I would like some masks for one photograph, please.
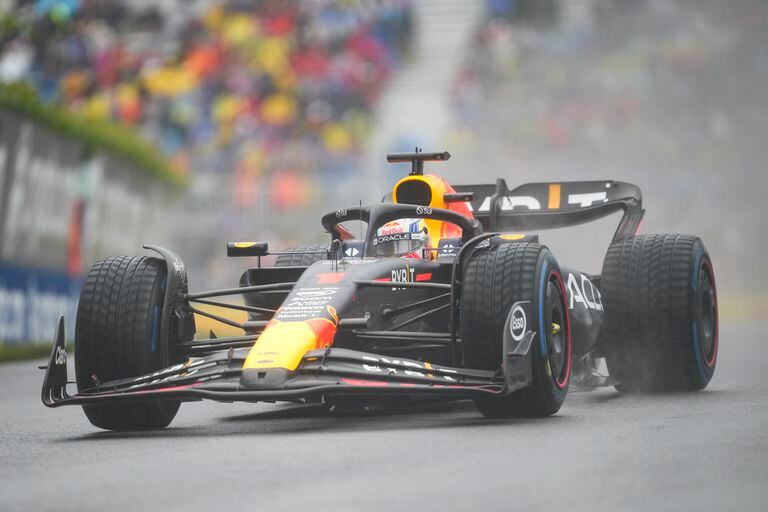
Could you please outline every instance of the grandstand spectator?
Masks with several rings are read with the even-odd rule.
[[[33,83],[43,100],[58,102],[93,118],[107,118],[138,128],[161,148],[178,167],[197,172],[237,173],[237,202],[246,207],[257,196],[245,189],[260,186],[261,177],[275,175],[274,190],[285,190],[294,173],[330,173],[329,164],[347,169],[359,153],[374,102],[407,48],[411,27],[410,0],[324,0],[319,2],[281,1],[244,2],[232,0],[194,4],[203,8],[180,9],[174,0],[138,4],[109,0],[42,0],[32,3],[20,1],[14,15],[22,29],[3,39],[0,55],[0,80],[7,82],[23,79]],[[307,194],[271,193],[277,203],[290,196],[296,208]]]

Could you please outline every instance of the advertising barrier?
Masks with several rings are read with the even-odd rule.
[[[73,278],[63,272],[37,269],[32,269],[0,264],[0,342],[11,345],[15,345],[27,342],[37,343],[50,341],[58,316],[64,313],[67,323],[67,334],[70,342],[74,331],[74,322],[76,314],[77,302],[82,282],[81,278]]]
[[[0,342],[8,345],[49,341],[58,314],[66,314],[68,336],[72,336],[77,300],[83,276],[96,260],[112,255],[136,254],[144,243],[167,244],[166,222],[161,221],[167,214],[172,191],[161,182],[122,159],[86,148],[82,143],[54,132],[39,124],[8,112],[0,112]]]

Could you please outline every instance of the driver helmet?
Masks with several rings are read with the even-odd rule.
[[[427,229],[423,219],[415,218],[408,218],[391,221],[378,228],[372,243],[373,252],[376,256],[387,257],[393,257],[397,256],[420,259],[422,258],[422,250],[428,243]]]

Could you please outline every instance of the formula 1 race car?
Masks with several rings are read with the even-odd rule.
[[[190,293],[184,264],[176,254],[160,247],[144,246],[161,256],[113,257],[97,262],[88,274],[81,293],[75,328],[76,394],[68,394],[63,318],[59,320],[41,394],[46,406],[81,405],[94,426],[112,430],[156,429],[169,425],[182,402],[209,399],[225,402],[382,403],[395,399],[473,399],[481,413],[489,417],[548,416],[560,410],[570,386],[584,390],[612,385],[621,391],[697,390],[706,387],[714,372],[718,348],[718,310],[713,266],[701,239],[687,235],[636,235],[643,213],[640,188],[626,182],[606,181],[525,184],[510,191],[500,178],[495,185],[450,185],[439,176],[423,173],[424,162],[447,160],[449,153],[412,153],[388,155],[389,162],[411,162],[412,170],[381,203],[335,210],[320,219],[331,244],[270,253],[265,242],[228,243],[227,256],[256,258],[234,288]],[[604,260],[602,275],[591,275],[560,265],[548,248],[540,243],[536,231],[573,226],[616,212],[624,212]],[[196,339],[195,315],[202,315],[242,330],[243,336]],[[248,312],[242,323],[200,308],[207,305]],[[365,224],[364,236],[357,240],[350,225]],[[263,256],[277,254],[275,266],[261,266]],[[236,303],[221,299],[233,295],[244,298]]]

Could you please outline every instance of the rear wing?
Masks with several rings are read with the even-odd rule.
[[[452,185],[456,192],[463,193],[471,192],[473,214],[483,225],[485,231],[526,231],[567,227],[593,221],[619,211],[624,214],[614,235],[614,241],[635,235],[644,214],[641,191],[636,185],[612,180],[550,183],[528,183],[509,191],[504,179],[498,179],[496,184],[464,185]]]

